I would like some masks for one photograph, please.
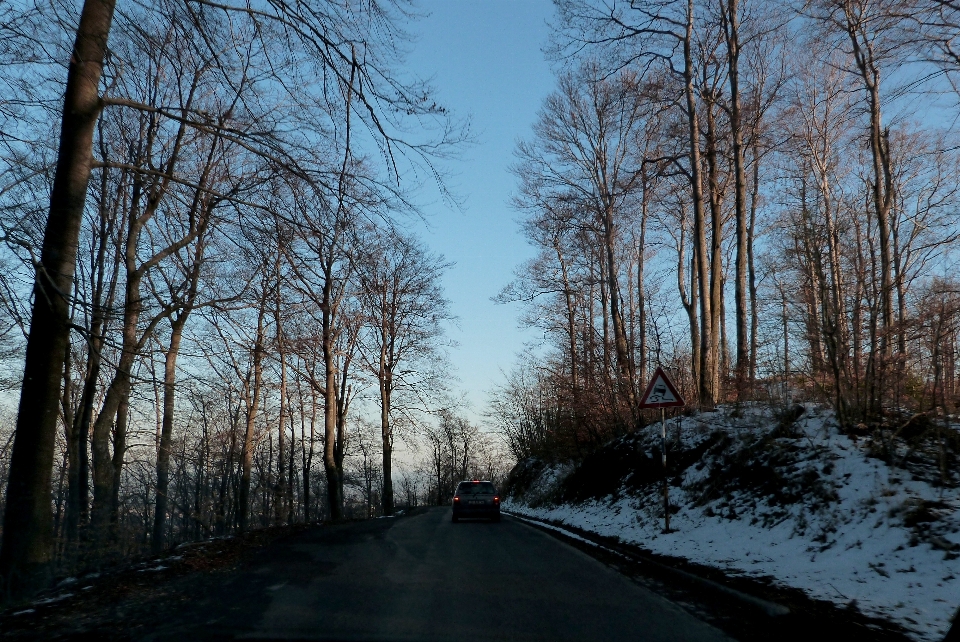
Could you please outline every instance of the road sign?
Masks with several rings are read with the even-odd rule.
[[[681,407],[685,405],[685,402],[675,386],[661,367],[657,367],[641,399],[640,408],[654,408]]]
[[[664,470],[663,487],[664,509],[664,533],[670,533],[670,510],[668,484],[666,429],[666,423],[663,409],[670,407],[681,407],[685,405],[683,398],[665,372],[658,365],[641,399],[640,408],[661,408],[661,443],[662,463]]]

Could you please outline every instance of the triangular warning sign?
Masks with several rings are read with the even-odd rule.
[[[673,383],[661,367],[657,367],[641,399],[640,408],[647,408],[683,407],[685,403],[682,397],[677,390]]]

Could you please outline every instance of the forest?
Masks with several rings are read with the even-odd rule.
[[[0,351],[5,416],[0,419],[0,485],[3,520],[0,572],[6,597],[26,596],[53,578],[193,541],[270,525],[394,514],[398,506],[445,502],[460,478],[503,475],[497,444],[463,416],[451,380],[446,329],[454,318],[440,281],[452,263],[430,250],[410,228],[422,216],[414,194],[425,185],[450,198],[438,160],[453,157],[470,137],[469,120],[456,118],[434,99],[434,89],[401,67],[415,8],[405,1],[330,3],[114,2],[110,0],[0,3]],[[394,470],[396,447],[406,444],[405,470]]]
[[[882,458],[892,459],[904,437],[913,440],[907,451],[930,449],[944,484],[960,450],[960,439],[950,424],[960,402],[958,382],[960,190],[957,134],[960,4],[949,0],[705,0],[559,0],[548,54],[556,63],[556,89],[543,103],[531,135],[517,144],[515,206],[536,257],[520,266],[497,300],[522,306],[525,325],[541,330],[544,338],[492,394],[490,412],[518,461],[530,456],[575,459],[657,417],[640,407],[645,386],[657,365],[672,373],[691,411],[754,403],[818,402],[832,408],[843,430],[872,438]]]

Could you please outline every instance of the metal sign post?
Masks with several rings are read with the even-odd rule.
[[[663,487],[664,507],[664,520],[665,518],[664,533],[670,533],[669,518],[668,480],[667,469],[666,440],[665,415],[665,409],[661,406],[661,440],[662,462],[664,473]]]
[[[640,408],[661,408],[661,444],[662,462],[664,473],[663,487],[664,505],[664,533],[670,533],[667,465],[665,407],[685,407],[685,402],[664,370],[658,366],[651,379],[641,400]]]

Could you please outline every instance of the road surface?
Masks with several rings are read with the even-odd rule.
[[[605,641],[729,640],[723,633],[583,553],[507,515],[500,523],[469,521],[451,524],[449,509],[431,509],[411,516],[320,527],[272,545],[257,563],[195,608],[210,616],[199,626],[173,623],[151,639],[210,638],[385,641],[588,640]]]

